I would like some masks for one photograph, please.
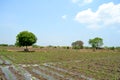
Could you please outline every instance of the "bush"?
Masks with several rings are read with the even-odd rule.
[[[63,49],[70,49],[70,47],[68,46],[62,46]]]
[[[113,47],[109,47],[110,50],[115,50],[115,49],[114,45]]]
[[[83,46],[74,46],[71,48],[76,49],[83,49]]]
[[[31,46],[34,48],[38,48],[40,46],[36,45]]]

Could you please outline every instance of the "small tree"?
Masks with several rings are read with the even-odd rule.
[[[34,44],[35,42],[36,44],[37,39],[35,35],[31,32],[25,31],[23,31],[19,33],[16,37],[16,43],[14,43],[18,46],[25,46],[26,47],[25,51],[29,51],[27,47],[28,46],[30,46]]]
[[[72,43],[72,48],[75,49],[82,49],[83,47],[83,42],[81,41],[76,41]]]
[[[95,52],[95,48],[96,49],[100,48],[103,44],[103,39],[98,37],[97,37],[93,39],[89,39],[89,43],[92,47]]]

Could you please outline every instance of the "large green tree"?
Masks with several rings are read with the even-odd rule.
[[[100,48],[103,44],[103,39],[98,37],[97,37],[93,39],[89,39],[89,43],[92,47],[95,52],[95,48],[96,49]]]
[[[28,50],[27,46],[30,46],[34,44],[35,42],[36,44],[37,38],[32,32],[25,31],[23,31],[19,33],[16,37],[16,43],[14,43],[18,46],[25,46],[26,47],[25,51],[29,51]]]
[[[83,43],[84,45],[83,41],[76,41],[72,43],[72,48],[75,49],[82,49],[83,47]]]

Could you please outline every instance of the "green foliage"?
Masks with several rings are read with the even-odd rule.
[[[70,47],[68,46],[62,46],[63,49],[70,49]]]
[[[82,49],[83,48],[83,44],[85,44],[81,41],[76,41],[72,43],[72,48],[75,49]]]
[[[39,48],[39,46],[37,45],[32,45],[33,48]]]
[[[92,47],[92,48],[96,49],[100,48],[103,44],[103,39],[98,37],[97,37],[93,39],[89,39],[89,43]]]
[[[0,46],[8,46],[8,44],[0,44]]]
[[[110,50],[115,50],[115,49],[114,45],[113,47],[109,47]]]
[[[23,31],[19,33],[16,37],[16,41],[15,45],[20,46],[26,46],[27,49],[27,46],[30,46],[34,44],[35,42],[36,44],[37,39],[35,35],[32,33],[27,31]]]
[[[59,48],[59,46],[48,45],[47,48],[52,48],[50,49],[55,48]]]

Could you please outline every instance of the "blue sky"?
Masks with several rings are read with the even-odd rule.
[[[10,44],[14,44],[16,40],[16,35],[20,32],[26,30],[32,32],[37,36],[38,40],[36,44],[43,46],[51,45],[60,46],[70,46],[72,42],[76,41],[77,40],[81,40],[83,41],[85,46],[88,46],[88,40],[95,37],[99,37],[103,38],[104,42],[104,46],[120,46],[120,0],[0,0],[0,44],[5,43]]]

